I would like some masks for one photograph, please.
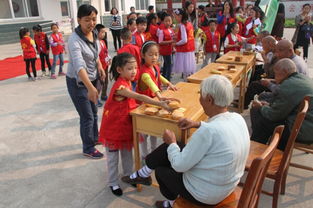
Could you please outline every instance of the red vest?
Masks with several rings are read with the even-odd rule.
[[[205,13],[203,15],[198,18],[199,23],[198,21],[199,28],[200,27],[202,27],[202,23],[204,22],[208,15]]]
[[[46,40],[46,34],[44,32],[40,32],[39,34],[34,36],[34,41],[35,39],[36,46],[38,53],[44,53],[46,54],[49,49],[48,47],[47,49],[47,45],[50,44],[46,42],[47,38]]]
[[[240,51],[240,50],[242,47],[242,45],[239,47],[225,48],[224,51],[225,54],[230,51]],[[228,34],[226,38],[228,39],[230,45],[233,45],[237,43],[232,39],[231,34]],[[241,36],[237,34],[236,36],[237,38],[237,42],[243,42]]]
[[[147,72],[153,81],[157,86],[160,90],[161,84],[160,74],[160,70],[159,66],[155,65],[153,66],[156,72],[155,74],[154,70],[144,64],[142,64],[140,69],[138,85],[137,86],[137,91],[138,93],[146,95],[153,98],[153,97],[157,96],[146,86],[143,85],[145,85],[141,80],[142,74]],[[143,86],[147,88],[145,89],[139,89]]]
[[[135,44],[133,45],[137,45],[139,48],[140,50],[142,46],[145,41],[146,41],[145,35],[143,32],[142,34],[137,31],[134,35],[135,40]],[[142,36],[144,37],[142,40]]]
[[[246,36],[247,31],[246,26],[250,23],[252,22],[252,18],[250,16],[245,22],[244,26],[243,27],[243,36],[247,38],[254,36],[254,38],[253,38],[248,41],[247,42],[247,43],[252,44],[256,44],[257,42],[256,37],[256,33],[255,35],[253,27],[249,29],[248,33]]]
[[[212,34],[210,30],[206,30],[205,32],[207,39],[206,43],[205,44],[205,52],[210,53],[217,53],[219,52],[220,40],[220,35],[218,31],[216,31],[214,32],[214,36],[212,36]],[[215,44],[215,48],[214,46]]]
[[[172,43],[164,45],[159,45],[159,51],[160,55],[167,56],[167,55],[171,55],[172,53]],[[168,41],[173,40],[172,34],[173,36],[174,32],[171,28],[169,28],[161,27],[164,29],[159,29],[163,31],[163,41]]]
[[[105,71],[108,67],[108,64],[105,59],[108,57],[108,50],[106,45],[104,41],[105,40],[100,40],[100,49],[99,58],[103,68]]]
[[[137,72],[136,76],[135,81],[138,81],[139,76],[139,72],[141,64],[141,56],[139,47],[135,45],[130,44],[126,44],[118,50],[117,54],[124,53],[128,53],[132,54],[135,58],[137,63]]]
[[[109,97],[104,107],[102,120],[100,129],[99,138],[99,142],[103,143],[107,148],[108,146],[111,150],[124,149],[131,150],[133,145],[133,139],[132,122],[131,117],[129,113],[137,107],[135,99],[120,96],[116,95],[116,90],[123,86],[132,91],[131,82],[119,77],[114,84],[111,89]],[[118,98],[124,99],[120,101],[116,100]]]
[[[179,52],[193,52],[195,49],[194,36],[194,32],[193,25],[189,22],[183,25],[186,27],[187,39],[187,43],[183,45],[176,45],[176,51]],[[177,36],[177,41],[178,43],[181,39],[181,33],[180,28],[179,28]]]
[[[150,24],[149,29],[149,31],[144,35],[146,35],[145,39],[146,37],[146,41],[153,41],[158,42],[157,32],[158,28],[158,26],[156,25]]]
[[[55,46],[50,45],[52,46],[51,47],[53,55],[58,55],[64,52],[64,43],[63,38],[61,33],[60,32],[57,34],[52,33],[51,36],[51,37],[53,41],[53,43],[57,43],[60,42],[62,43]]]
[[[36,51],[31,42],[32,41],[34,41],[28,36],[24,36],[20,41],[23,52],[24,59],[31,59],[36,58]]]
[[[230,17],[228,18],[224,17],[222,22],[221,23],[217,25],[217,30],[220,34],[222,39],[224,36],[225,38],[226,32],[226,27],[225,29],[226,25],[227,25],[231,23],[233,23],[237,20],[234,18]],[[221,11],[219,14],[220,16],[223,15]]]

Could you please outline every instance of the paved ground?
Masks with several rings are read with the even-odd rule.
[[[56,80],[45,79],[34,82],[28,82],[26,76],[16,78],[0,82],[0,166],[0,207],[21,207],[25,208],[48,207],[99,208],[108,207],[112,208],[141,207],[151,207],[155,200],[163,199],[158,190],[152,187],[144,187],[143,191],[139,193],[133,188],[121,183],[124,190],[124,195],[118,198],[113,195],[106,186],[107,175],[106,158],[99,160],[86,159],[81,153],[81,143],[79,135],[79,118],[68,95],[65,83],[65,78],[61,77]],[[280,197],[279,207],[297,207],[311,208],[313,201],[313,172],[306,171],[290,168],[287,180],[286,194]],[[21,54],[19,44],[0,46],[0,59]],[[293,159],[303,163],[312,164],[313,156],[295,152]],[[271,208],[271,198],[262,194],[259,207]],[[270,190],[272,182],[266,179],[265,189]],[[286,30],[286,37],[290,38],[293,30]],[[249,114],[245,111],[244,116],[249,124]],[[112,44],[110,42],[110,52],[113,56]],[[312,59],[309,59],[309,67],[313,64]],[[103,110],[98,109],[100,118]],[[179,81],[178,75],[173,81]],[[313,55],[311,46],[309,54]],[[102,152],[102,147],[98,146]]]

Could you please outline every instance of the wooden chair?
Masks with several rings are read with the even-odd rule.
[[[279,193],[284,194],[285,190],[286,179],[290,162],[291,157],[295,142],[297,136],[307,112],[309,105],[309,97],[305,97],[300,106],[299,111],[297,115],[291,132],[288,141],[287,145],[284,151],[276,149],[272,160],[269,166],[266,176],[267,177],[274,180],[273,192],[262,191],[262,193],[269,195],[273,197],[272,208],[277,208]],[[251,167],[251,163],[255,157],[260,155],[267,149],[268,145],[262,144],[257,142],[251,141],[250,152],[246,165],[246,170],[249,170]]]
[[[175,200],[173,208],[238,208],[257,208],[260,193],[261,189],[265,176],[267,170],[282,133],[284,126],[277,126],[273,134],[273,138],[271,143],[263,154],[253,160],[250,171],[248,173],[247,177],[246,182],[243,188],[237,186],[234,192],[233,192],[226,198],[223,201],[216,205],[198,206],[181,197]]]
[[[313,154],[313,144],[304,144],[298,143],[296,142],[294,146],[294,148],[305,152],[305,153],[312,154]],[[290,162],[290,166],[303,169],[311,171],[313,171],[313,166],[308,166],[301,164],[293,162]],[[305,100],[306,98],[309,102],[309,99],[311,97],[306,97]]]

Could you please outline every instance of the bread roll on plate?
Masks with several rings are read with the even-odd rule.
[[[159,109],[163,108],[162,107],[150,104],[146,103],[145,104],[146,107],[151,107]]]
[[[162,109],[158,111],[157,115],[160,117],[165,118],[169,118],[170,116],[170,112],[164,109]]]
[[[180,107],[180,102],[176,101],[173,101],[169,102],[168,106],[173,109],[181,108]]]
[[[232,73],[238,72],[237,71],[237,69],[236,68],[232,68],[228,71]]]
[[[178,120],[184,117],[184,113],[182,111],[176,110],[174,111],[173,111],[172,115],[172,119],[177,120]]]
[[[145,114],[148,115],[154,115],[160,110],[157,108],[151,107],[147,107],[144,111]]]

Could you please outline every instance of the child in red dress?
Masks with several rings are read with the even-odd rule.
[[[99,141],[106,147],[107,161],[109,177],[108,185],[110,186],[112,193],[118,196],[122,195],[123,193],[118,183],[118,170],[119,152],[121,152],[121,158],[124,176],[132,173],[133,169],[133,159],[132,154],[133,140],[132,121],[129,112],[137,107],[136,100],[154,105],[160,106],[166,109],[171,110],[168,106],[166,101],[160,101],[154,100],[147,96],[132,91],[131,87],[131,83],[135,78],[137,71],[137,65],[136,60],[130,53],[121,53],[114,57],[111,66],[110,72],[115,80],[116,80],[112,87],[109,97],[104,107],[102,121],[100,129]]]
[[[30,33],[28,28],[21,28],[19,31],[20,41],[23,52],[24,62],[25,60],[26,66],[26,71],[29,80],[35,81],[37,76],[36,73],[36,69],[35,65],[36,59],[36,49],[35,51],[36,46],[34,40],[30,37]],[[30,64],[31,64],[34,77],[32,77],[29,70]]]
[[[160,74],[160,69],[158,65],[159,53],[159,48],[156,42],[152,41],[148,41],[143,44],[141,51],[142,62],[139,75],[139,79],[137,85],[137,92],[148,96],[152,98],[156,97],[160,100],[165,100],[161,94],[161,84],[168,86],[169,89],[173,90],[177,90],[175,86],[174,86]],[[156,143],[156,137],[150,135],[150,140],[151,146],[150,151],[148,151],[147,142],[146,138],[141,144],[142,154],[143,159],[150,152],[157,148]],[[147,139],[147,135],[145,136]]]

